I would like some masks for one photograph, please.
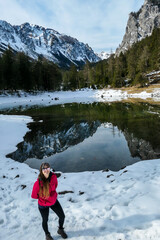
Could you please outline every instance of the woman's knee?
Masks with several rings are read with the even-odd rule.
[[[45,223],[43,224],[48,223],[48,218],[42,218],[42,223]]]
[[[42,223],[47,223],[48,221],[48,216],[42,215]]]

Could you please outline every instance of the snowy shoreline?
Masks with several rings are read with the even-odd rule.
[[[85,89],[74,91],[68,91],[46,92],[40,92],[36,94],[32,94],[21,91],[17,94],[11,95],[13,94],[1,94],[0,97],[0,109],[11,108],[9,107],[28,106],[26,107],[35,105],[46,106],[58,104],[73,103],[73,102],[82,103],[104,102],[109,102],[120,101],[130,99],[132,98],[137,99],[135,98],[142,99],[151,99],[156,102],[156,101],[160,101],[160,89],[158,88],[153,91],[149,92],[143,91],[139,93],[135,93],[129,94],[125,91],[112,89],[107,89],[97,90],[89,89]]]
[[[120,240],[151,239],[158,240],[160,237],[160,206],[159,208],[160,195],[159,191],[160,187],[160,160],[147,161],[139,162],[118,172],[104,172],[100,171],[94,172],[70,173],[63,173],[59,180],[58,192],[67,191],[74,192],[63,195],[59,195],[59,200],[63,206],[66,216],[65,228],[68,234],[70,239],[87,240],[85,239],[109,240],[122,239]],[[5,157],[5,154],[15,150],[15,146],[23,137],[27,130],[26,123],[33,120],[29,117],[0,115],[1,142],[0,149],[0,161],[1,207],[0,225],[2,230],[0,233],[0,238],[5,240],[28,239],[35,239],[44,240],[44,235],[41,226],[41,219],[37,207],[37,201],[30,198],[32,187],[38,175],[38,170],[32,169],[24,163],[19,163]],[[60,239],[56,232],[57,226],[57,217],[51,212],[50,217],[49,226],[54,239]]]
[[[117,172],[105,172],[99,171],[75,173],[63,173],[59,179],[58,192],[67,191],[71,191],[74,193],[59,194],[59,199],[64,209],[66,217],[65,227],[70,239],[86,240],[133,240],[137,239],[148,240],[156,240],[160,239],[160,195],[159,191],[160,187],[160,159],[155,160],[143,161],[135,164]],[[38,170],[32,169],[26,164],[17,162],[5,157],[6,154],[15,150],[18,143],[22,141],[23,137],[28,130],[27,123],[32,121],[32,117],[20,116],[0,115],[0,139],[1,143],[0,148],[0,191],[1,207],[0,225],[1,229],[0,234],[0,239],[11,240],[21,239],[26,240],[36,239],[43,240],[45,237],[41,225],[41,218],[37,208],[37,201],[30,198],[33,184],[38,175]],[[72,97],[70,92],[66,92],[66,96],[55,93],[52,97],[59,97],[59,100],[53,100],[57,104],[63,100],[63,103],[76,100],[82,102],[96,101],[93,92],[97,94],[97,100],[105,101],[101,96],[104,92],[94,90],[87,90],[83,91],[78,91],[79,97],[77,99],[77,92],[73,92]],[[51,233],[55,240],[61,239],[57,234],[57,217],[51,211],[49,221],[49,228]],[[0,97],[0,108],[2,109],[7,106],[10,107],[14,105],[13,97]],[[36,99],[25,97],[23,98],[18,98],[17,105],[27,101],[31,104],[33,99],[35,105]],[[45,103],[47,106],[49,96],[47,92],[43,97]],[[39,104],[43,96],[37,96],[37,104]],[[6,100],[1,102],[2,98]]]

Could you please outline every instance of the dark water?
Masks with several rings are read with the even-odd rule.
[[[123,167],[134,163],[143,160],[160,158],[160,107],[144,103],[135,104],[118,102],[120,103],[104,103],[82,104],[75,103],[73,104],[57,105],[46,107],[33,107],[29,109],[20,109],[4,110],[8,114],[15,114],[32,116],[34,122],[27,124],[30,130],[24,137],[24,141],[18,144],[18,150],[8,156],[18,161],[26,163],[35,168],[39,168],[40,164],[45,161],[49,162],[54,169],[58,171],[68,172],[91,171],[106,169],[117,171]]]

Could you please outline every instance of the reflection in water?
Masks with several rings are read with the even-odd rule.
[[[23,162],[27,162],[30,166],[38,168],[42,161],[49,161],[53,168],[66,172],[93,170],[98,170],[108,168],[116,171],[123,167],[145,159],[152,159],[160,157],[160,124],[159,117],[160,110],[158,106],[154,106],[147,104],[116,103],[108,104],[104,103],[84,104],[78,104],[74,104],[56,105],[48,107],[38,108],[33,108],[20,112],[16,112],[16,114],[24,114],[33,116],[34,122],[28,125],[31,131],[26,134],[23,142],[18,145],[18,150],[8,156],[14,159]],[[14,110],[9,114],[15,114]]]
[[[64,124],[62,124],[62,126],[55,130],[49,133],[46,133],[42,132],[40,126],[39,127],[34,135],[31,135],[34,133],[30,132],[26,134],[24,142],[20,143],[17,151],[12,154],[11,155],[13,159],[17,160],[22,162],[28,158],[33,158],[33,157],[41,159],[47,156],[50,156],[56,153],[59,153],[64,151],[69,147],[76,145],[83,141],[90,136],[92,136],[96,131],[100,123],[99,121],[95,121],[90,123],[86,122],[75,123],[71,121]]]
[[[142,139],[135,138],[133,132],[132,134],[128,133],[125,129],[124,134],[124,135],[128,143],[128,146],[132,157],[138,157],[143,160],[156,159],[160,157],[160,147],[156,148],[158,149],[153,149],[152,145],[149,142]]]
[[[120,168],[138,161],[141,160],[137,157],[133,159],[130,154],[125,138],[122,132],[119,131],[117,127],[113,127],[112,125],[104,124],[99,127],[94,135],[86,139],[81,143],[76,145],[69,148],[65,151],[54,155],[42,160],[30,159],[26,159],[28,160],[24,161],[35,168],[38,168],[41,162],[45,161],[49,162],[54,169],[64,172],[84,171],[89,170],[89,171],[100,170],[108,168],[117,172]]]

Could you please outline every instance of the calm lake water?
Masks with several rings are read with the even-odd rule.
[[[38,168],[42,162],[49,162],[56,171],[70,172],[89,171],[108,169],[113,171],[117,171],[126,166],[142,160],[153,159],[160,158],[160,107],[146,103],[139,103],[135,104],[118,102],[119,103],[104,103],[82,104],[75,103],[71,104],[57,105],[46,107],[40,107],[36,106],[29,108],[6,109],[0,113],[7,114],[27,115],[32,117],[34,121],[28,124],[30,130],[24,137],[24,141],[18,144],[18,150],[7,155],[17,161],[24,162],[34,168]]]

